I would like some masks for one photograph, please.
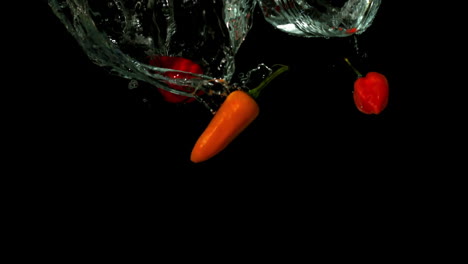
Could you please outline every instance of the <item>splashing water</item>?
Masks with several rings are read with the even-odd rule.
[[[258,3],[265,20],[283,32],[304,37],[344,37],[364,32],[370,26],[382,0],[206,0],[47,0],[51,9],[81,46],[86,54],[95,64],[107,68],[113,73],[130,80],[129,89],[138,88],[138,81],[144,82],[172,94],[195,99],[204,104],[211,112],[215,112],[225,97],[234,89],[251,89],[262,83],[273,73],[272,69],[263,64],[245,73],[238,73],[240,83],[232,83],[236,73],[235,57],[252,26],[254,8]],[[168,66],[167,58],[181,58],[192,65],[184,64],[183,69]],[[155,61],[165,61],[164,66],[151,62]],[[186,70],[196,66],[196,70],[192,71]]]
[[[194,97],[205,104],[211,111],[218,106],[211,97],[221,97],[226,95],[230,89],[235,89],[230,85],[220,85],[216,80],[221,79],[229,84],[235,73],[235,56],[252,25],[252,14],[255,4],[254,0],[235,0],[213,1],[192,0],[188,1],[156,0],[101,0],[97,1],[79,0],[47,0],[51,9],[81,46],[86,54],[95,64],[107,68],[113,73],[130,80],[146,82],[156,87],[181,96]],[[154,56],[182,57],[192,61],[201,67],[202,73],[185,72],[150,64],[150,59]],[[169,73],[182,74],[187,78],[171,78]],[[176,86],[188,89],[172,89]],[[203,95],[199,95],[196,91],[204,91]],[[134,88],[136,83],[134,81],[130,87]]]
[[[289,34],[304,37],[346,37],[355,34],[361,34],[370,26],[380,5],[381,0],[257,0],[266,20],[278,29]]]

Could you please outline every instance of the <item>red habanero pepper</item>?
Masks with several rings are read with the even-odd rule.
[[[353,27],[353,28],[348,29],[347,28],[346,33],[351,34],[353,34],[357,32],[357,28]]]
[[[162,56],[152,56],[149,63],[150,65],[162,68],[170,69],[188,72],[198,74],[203,74],[203,70],[198,64],[188,59],[182,57]],[[176,94],[170,92],[163,89],[157,89],[162,95],[165,101],[172,103],[184,103],[191,102],[195,100],[195,98]],[[187,73],[173,72],[165,72],[163,75],[170,78],[177,79],[191,79],[195,77]],[[169,87],[175,90],[183,91],[187,91],[189,92],[194,89],[193,87],[178,85],[172,83],[168,83]],[[201,90],[196,94],[200,94],[203,92]]]
[[[347,58],[344,59],[348,64],[354,70],[358,77],[354,83],[353,99],[358,110],[363,113],[368,114],[378,114],[382,112],[386,107],[388,103],[389,91],[389,85],[386,76],[380,73],[376,72],[369,72],[364,76],[355,68],[351,64]]]
[[[354,84],[354,91],[353,95],[354,99],[356,105],[360,111],[366,114],[378,114],[385,109],[388,103],[389,88],[387,79],[383,74],[376,72],[368,72],[364,78],[364,76],[357,79]]]

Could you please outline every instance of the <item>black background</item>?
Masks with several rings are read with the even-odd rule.
[[[13,210],[6,215],[17,227],[9,244],[26,243],[41,250],[35,257],[78,250],[68,256],[80,256],[96,247],[101,253],[105,245],[137,243],[144,237],[160,239],[163,229],[170,233],[169,239],[164,241],[168,248],[182,241],[198,245],[201,238],[238,238],[244,243],[255,237],[255,249],[266,240],[279,242],[278,236],[293,236],[288,241],[300,241],[301,246],[307,230],[315,235],[323,229],[325,241],[362,238],[387,243],[388,248],[379,243],[359,256],[400,257],[399,252],[414,252],[416,258],[438,255],[441,240],[455,251],[445,234],[460,234],[454,228],[459,212],[465,185],[460,183],[466,164],[463,104],[465,66],[463,41],[459,37],[461,26],[452,19],[448,25],[440,23],[441,4],[427,11],[420,2],[384,0],[373,24],[364,34],[357,36],[357,50],[354,38],[335,39],[297,38],[274,30],[256,13],[253,27],[238,55],[238,71],[248,70],[259,63],[290,65],[290,70],[271,83],[258,100],[262,112],[257,120],[220,154],[205,163],[193,164],[189,159],[192,146],[211,118],[211,114],[200,104],[172,105],[164,102],[154,90],[128,90],[128,82],[92,64],[44,1],[33,1],[20,7],[4,33],[4,62],[2,98],[3,112],[3,181],[14,180],[16,185],[4,183],[5,196],[4,204]],[[390,100],[387,108],[378,116],[364,115],[355,108],[352,98],[352,87],[356,76],[342,60],[345,55],[362,71],[379,71],[387,76],[390,84]],[[59,241],[53,252],[43,238]],[[335,251],[335,243],[325,243],[321,243]],[[70,246],[69,240],[78,241],[79,247]],[[417,251],[417,245],[422,245],[423,251]]]
[[[200,104],[172,105],[164,102],[154,90],[128,90],[128,81],[111,74],[91,62],[44,1],[14,1],[22,6],[12,10],[2,33],[3,54],[2,119],[2,183],[3,213],[12,236],[6,239],[16,258],[31,256],[35,258],[88,257],[87,252],[100,253],[107,259],[111,256],[122,257],[133,245],[144,255],[147,247],[157,248],[147,240],[162,242],[163,249],[173,250],[172,258],[186,255],[195,258],[186,250],[202,243],[204,239],[239,241],[255,250],[279,245],[282,249],[269,254],[277,259],[289,244],[295,254],[283,253],[288,262],[311,241],[316,241],[330,252],[327,257],[344,256],[347,260],[359,254],[359,258],[442,258],[446,262],[461,246],[452,237],[460,234],[466,189],[461,181],[466,175],[466,143],[464,99],[466,76],[465,44],[461,38],[464,23],[457,23],[453,14],[455,4],[431,6],[414,1],[384,0],[373,24],[364,34],[357,36],[357,50],[354,38],[335,39],[297,38],[274,30],[256,13],[253,27],[238,55],[239,72],[251,68],[259,63],[290,65],[290,70],[271,83],[258,100],[261,110],[260,116],[224,151],[207,162],[193,165],[189,159],[192,146],[211,118],[211,114]],[[379,71],[387,76],[390,84],[389,106],[378,116],[363,115],[354,107],[351,90],[356,76],[342,60],[345,55],[362,71]],[[373,242],[359,244],[360,248],[353,247],[359,239]],[[222,256],[240,256],[236,249]],[[196,252],[211,257],[214,250]],[[115,248],[122,245],[126,247],[115,255]],[[353,249],[352,255],[344,253],[349,246]],[[441,14],[449,15],[451,19],[441,20]]]
[[[128,90],[128,80],[110,74],[105,70],[91,63],[83,51],[45,3],[39,2],[32,15],[28,17],[28,48],[23,48],[16,62],[28,62],[17,78],[16,89],[22,93],[9,101],[22,116],[15,119],[20,137],[19,158],[31,160],[37,166],[53,171],[94,173],[100,171],[108,175],[118,173],[190,177],[211,174],[221,177],[226,173],[235,172],[243,177],[266,177],[275,171],[284,177],[292,175],[340,175],[346,178],[356,174],[377,177],[388,171],[402,173],[405,169],[435,166],[438,154],[434,149],[446,145],[434,131],[442,126],[437,122],[445,119],[432,95],[437,92],[437,80],[427,78],[437,76],[441,73],[432,64],[434,57],[427,33],[437,29],[418,26],[413,16],[414,10],[408,5],[402,10],[395,1],[383,1],[372,26],[362,34],[347,38],[299,38],[278,31],[264,21],[257,8],[252,29],[238,52],[237,72],[244,72],[260,63],[288,65],[291,69],[272,82],[259,99],[261,113],[257,120],[224,151],[206,162],[194,164],[189,161],[191,148],[212,116],[201,104],[174,105],[164,102],[153,89]],[[390,84],[389,106],[379,115],[365,115],[356,110],[352,98],[353,83],[357,75],[344,63],[343,57],[348,57],[361,72],[377,71],[386,75]],[[430,145],[427,138],[432,138]]]

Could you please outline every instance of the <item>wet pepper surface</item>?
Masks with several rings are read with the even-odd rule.
[[[196,63],[191,60],[182,57],[164,56],[152,56],[150,59],[149,64],[157,67],[182,71],[198,74],[203,74],[203,69]],[[162,89],[158,89],[162,95],[165,101],[173,103],[184,103],[193,102],[196,98],[175,94],[171,92]],[[162,75],[174,79],[191,79],[196,77],[186,73],[174,72],[166,72]],[[195,88],[188,86],[184,86],[171,83],[167,83],[169,87],[175,90],[189,92],[193,92]],[[202,91],[199,91],[198,94],[202,94]]]

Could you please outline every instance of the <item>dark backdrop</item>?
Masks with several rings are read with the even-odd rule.
[[[466,160],[464,98],[465,68],[463,33],[463,23],[456,23],[451,14],[457,7],[453,2],[448,5],[450,12],[444,13],[442,4],[430,6],[435,10],[424,10],[429,4],[413,1],[384,0],[372,27],[358,38],[338,39],[303,39],[286,35],[274,30],[257,15],[252,29],[238,55],[239,70],[260,63],[289,65],[291,70],[272,82],[259,99],[261,113],[257,120],[224,151],[206,163],[192,164],[189,160],[191,148],[211,116],[200,104],[174,105],[164,103],[156,92],[127,89],[128,82],[93,65],[43,1],[13,1],[23,6],[4,10],[11,13],[2,33],[3,54],[2,119],[2,183],[6,218],[13,233],[9,245],[32,245],[27,255],[56,257],[77,248],[70,256],[82,256],[94,248],[104,252],[105,245],[133,245],[149,237],[160,239],[167,248],[191,238],[200,244],[200,237],[236,237],[249,244],[245,237],[261,238],[288,237],[285,241],[301,241],[311,230],[316,241],[321,230],[326,241],[350,233],[352,238],[376,238],[378,242],[399,242],[388,247],[376,242],[370,256],[401,258],[398,252],[415,252],[414,257],[442,255],[444,260],[461,246],[451,244],[445,234],[460,234],[456,224],[465,192],[457,178],[463,179]],[[357,111],[352,100],[353,73],[343,62],[343,56],[349,57],[361,71],[380,71],[388,77],[390,85],[389,107],[377,116],[368,116]],[[52,255],[42,247],[45,236],[50,241],[57,237]],[[449,245],[450,255],[443,251],[439,241]],[[451,19],[441,20],[440,14],[449,14]],[[166,229],[169,240],[160,238]],[[78,241],[79,247],[70,246],[70,241]]]

